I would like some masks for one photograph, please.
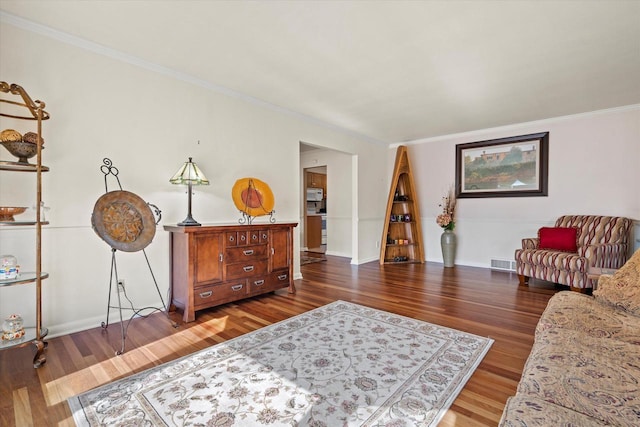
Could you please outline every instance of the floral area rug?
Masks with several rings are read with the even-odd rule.
[[[315,426],[427,426],[436,425],[474,371],[492,344],[493,340],[347,302],[338,301],[162,365],[89,391],[68,400],[76,424],[80,426],[114,425],[149,426]]]

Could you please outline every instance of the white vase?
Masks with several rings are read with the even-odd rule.
[[[456,235],[453,230],[445,230],[441,236],[441,246],[444,264],[444,267],[454,267],[455,263],[455,257],[457,242]]]

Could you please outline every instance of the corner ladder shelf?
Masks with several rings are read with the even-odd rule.
[[[421,221],[415,187],[406,146],[398,146],[388,200],[381,242],[380,264],[424,263],[424,254],[422,240]]]

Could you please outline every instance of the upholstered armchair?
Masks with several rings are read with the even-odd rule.
[[[568,215],[557,218],[554,227],[541,227],[536,238],[526,238],[522,240],[522,249],[515,250],[516,270],[521,285],[528,285],[530,277],[569,286],[572,290],[584,292],[588,288],[593,288],[596,281],[588,278],[589,267],[618,269],[626,262],[629,250],[628,244],[631,222],[629,218],[602,216],[580,215]]]

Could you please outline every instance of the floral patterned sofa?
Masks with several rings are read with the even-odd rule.
[[[530,277],[569,286],[572,290],[583,291],[593,287],[593,281],[588,278],[589,267],[619,269],[627,259],[629,234],[632,222],[629,218],[591,215],[567,215],[557,218],[554,227],[543,227],[539,230],[537,238],[526,238],[522,240],[522,248],[515,251],[516,269],[521,285],[527,285]]]
[[[541,317],[536,328],[534,345],[525,366],[515,396],[508,398],[500,425],[505,427],[564,426],[596,426],[603,425],[626,426],[640,426],[640,250],[638,250],[624,266],[613,275],[601,275],[593,297],[580,293],[564,291],[553,296]]]

